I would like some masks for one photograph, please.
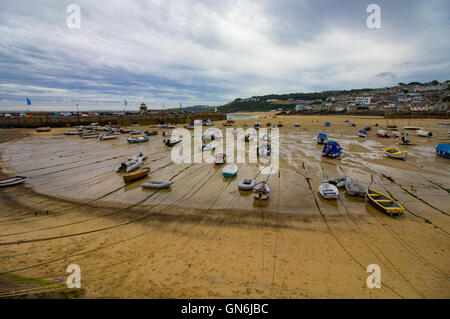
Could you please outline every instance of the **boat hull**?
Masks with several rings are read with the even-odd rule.
[[[136,171],[123,175],[124,182],[127,183],[140,179],[147,176],[150,171],[150,168],[142,168]]]

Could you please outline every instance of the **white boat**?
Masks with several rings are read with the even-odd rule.
[[[147,155],[142,154],[144,153],[140,153],[134,156],[129,157],[128,160],[130,161],[140,159],[145,160],[147,157]]]
[[[216,142],[212,142],[206,145],[202,146],[201,145],[201,149],[204,151],[214,150],[216,148],[217,144]]]
[[[263,143],[262,142],[261,147],[257,147],[257,155],[261,157],[270,157],[271,155],[271,144],[267,143]]]
[[[114,139],[118,138],[118,135],[112,134],[100,134],[98,137],[99,140],[107,140]]]
[[[126,168],[126,172],[128,173],[133,171],[143,166],[143,160],[141,159],[137,159],[137,160],[133,162]]]
[[[90,134],[92,133],[88,134],[83,134],[80,136],[84,139],[93,138],[98,138],[99,134],[95,133]]]
[[[235,176],[238,170],[238,166],[235,164],[229,164],[224,167],[222,172],[224,177],[230,178]]]
[[[79,134],[83,131],[77,130],[65,130],[64,133],[66,135],[81,135]]]
[[[4,187],[11,186],[23,183],[24,182],[28,179],[28,177],[20,176],[17,176],[9,178],[2,180],[0,180],[0,187]]]
[[[253,190],[255,198],[259,199],[260,200],[264,200],[268,198],[271,190],[269,185],[264,181],[262,181],[254,186]]]
[[[337,199],[338,197],[339,192],[337,187],[331,184],[327,183],[324,183],[319,186],[319,192],[322,197],[326,199]]]
[[[215,164],[222,164],[226,162],[226,154],[220,153],[221,154],[216,154],[215,157]]]
[[[429,137],[433,136],[432,132],[424,130],[425,129],[421,129],[421,130],[416,131],[416,133],[418,136],[425,137]]]

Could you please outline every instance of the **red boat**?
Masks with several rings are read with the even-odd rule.
[[[376,134],[377,134],[377,136],[384,138],[389,138],[391,136],[387,131],[383,130],[378,130]]]

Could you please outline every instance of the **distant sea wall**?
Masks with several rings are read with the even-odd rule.
[[[140,124],[144,125],[161,124],[183,124],[192,122],[195,120],[205,120],[209,119],[212,121],[226,120],[226,113],[204,112],[196,112],[198,113],[180,114],[168,114],[164,116],[160,115],[112,115],[90,116],[62,116],[58,117],[42,116],[36,116],[23,118],[3,117],[0,118],[0,128],[34,128],[43,126],[56,127],[70,127],[80,125],[88,125],[92,123],[97,123],[100,125],[105,125],[110,123],[116,125],[123,125]]]
[[[364,116],[381,116],[385,118],[391,119],[395,119],[424,118],[428,118],[449,119],[449,112],[379,112],[381,111],[373,112],[303,112],[295,111],[293,112],[280,112],[276,115],[331,115]]]

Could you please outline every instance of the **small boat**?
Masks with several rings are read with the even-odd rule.
[[[158,131],[156,130],[152,130],[154,131],[146,131],[144,132],[147,136],[156,135],[158,134]]]
[[[232,126],[232,124],[230,123],[223,123],[224,128],[225,127]]]
[[[143,159],[139,159],[131,161],[129,165],[128,166],[125,171],[128,173],[134,171],[139,168],[143,166]]]
[[[255,130],[259,130],[260,128],[260,123],[258,122],[254,124],[254,128]]]
[[[407,151],[401,150],[395,147],[388,147],[383,149],[384,154],[388,156],[389,157],[397,159],[405,159],[407,155]]]
[[[137,155],[129,157],[128,160],[130,161],[134,161],[138,159],[140,159],[145,160],[147,157],[147,155],[145,155],[141,152],[137,154]]]
[[[248,127],[248,123],[244,123],[243,125],[244,127]]]
[[[412,130],[416,131],[419,130],[423,130],[423,128],[414,126],[405,126],[404,129],[408,130]]]
[[[142,131],[138,129],[134,129],[130,131],[130,134],[133,135],[141,134]]]
[[[371,126],[368,126],[364,127],[364,130],[367,132],[371,131]]]
[[[421,129],[422,130],[419,130],[415,132],[418,136],[425,137],[432,137],[433,135],[433,133],[432,132]]]
[[[253,190],[256,184],[255,180],[248,179],[244,179],[240,181],[238,185],[238,188],[245,191]]]
[[[130,173],[127,173],[123,175],[124,182],[127,183],[134,181],[147,176],[150,171],[150,168],[146,167],[145,168],[141,168]]]
[[[271,122],[270,122],[266,123],[267,128],[268,127],[271,127],[272,123],[271,125]]]
[[[357,134],[359,137],[363,137],[364,138],[368,136],[368,133],[364,130],[359,130],[357,133]]]
[[[377,136],[384,138],[389,138],[390,136],[390,135],[387,131],[383,130],[378,130],[376,134],[377,134]]]
[[[202,145],[201,148],[202,151],[207,151],[214,150],[216,148],[217,144],[217,142],[212,142],[206,145]]]
[[[49,127],[38,127],[37,129],[36,127],[36,132],[50,132],[51,130],[51,128]]]
[[[260,157],[270,157],[271,155],[271,144],[269,143],[263,143],[262,142],[261,147],[257,147],[257,155]]]
[[[342,149],[340,145],[336,142],[332,141],[328,141],[324,146],[322,152],[322,156],[334,158],[338,157],[342,155]]]
[[[131,144],[136,143],[140,143],[149,141],[149,137],[145,136],[140,136],[136,137],[133,137],[127,138],[127,142]]]
[[[120,128],[120,133],[124,133],[125,134],[130,133],[130,130],[126,129],[127,128],[122,128],[121,130]]]
[[[99,140],[107,140],[114,139],[118,138],[118,135],[114,134],[100,134],[98,137]]]
[[[87,132],[80,135],[80,137],[84,139],[93,138],[98,138],[99,134],[97,133],[91,132]]]
[[[326,122],[323,124],[327,127],[331,126],[332,123],[330,122]]]
[[[408,138],[410,137],[406,134],[402,134],[400,138],[398,139],[398,143],[401,145],[416,145]]]
[[[326,144],[328,140],[327,135],[328,134],[323,133],[319,133],[316,139],[317,140],[317,144]]]
[[[224,177],[229,178],[234,177],[236,174],[238,170],[238,166],[235,164],[229,164],[224,167],[222,172]]]
[[[295,123],[294,126],[296,127],[300,127],[300,124],[299,123]]]
[[[355,123],[349,122],[348,125],[349,126],[355,127],[357,125]]]
[[[348,176],[337,176],[339,177],[334,177],[324,180],[323,183],[328,183],[333,185],[339,188],[343,188],[347,182],[351,182],[351,178]]]
[[[262,181],[254,186],[253,191],[255,198],[259,199],[260,200],[264,200],[268,198],[271,190],[269,185],[264,181]]]
[[[205,126],[214,126],[214,123],[212,121],[208,120],[202,124]],[[229,122],[227,123],[231,125],[231,123]]]
[[[376,191],[372,189],[368,189],[367,194],[368,202],[378,209],[392,216],[402,214],[405,212],[405,208],[393,199],[386,195]]]
[[[193,125],[185,125],[183,126],[185,129],[192,130],[196,127]]]
[[[66,135],[80,135],[82,131],[78,130],[65,130],[64,133]]]
[[[401,133],[397,131],[393,131],[392,134],[393,136],[397,137],[401,137]]]
[[[366,193],[366,187],[363,186],[363,185],[355,183],[353,183],[350,181],[349,181],[345,183],[345,187],[348,195],[352,196],[365,197]]]
[[[9,178],[2,180],[0,180],[0,187],[4,187],[16,185],[20,184],[24,182],[28,179],[28,177],[20,176],[17,176]]]
[[[324,183],[319,186],[319,192],[321,196],[325,199],[337,199],[338,197],[339,192],[337,187],[331,184],[327,183]]]
[[[177,139],[168,139],[163,141],[164,144],[169,147],[172,147],[177,144],[181,142],[183,140],[179,138]]]
[[[151,180],[151,181],[141,184],[141,187],[149,189],[162,189],[169,188],[172,183],[171,181],[165,181]]]
[[[279,121],[277,125],[279,127],[283,127],[283,125],[281,121]]]
[[[216,154],[215,157],[215,164],[222,164],[226,162],[226,154],[220,153],[221,154]]]
[[[450,158],[450,145],[448,144],[438,144],[436,148],[436,150],[437,154],[441,156],[446,158]]]

